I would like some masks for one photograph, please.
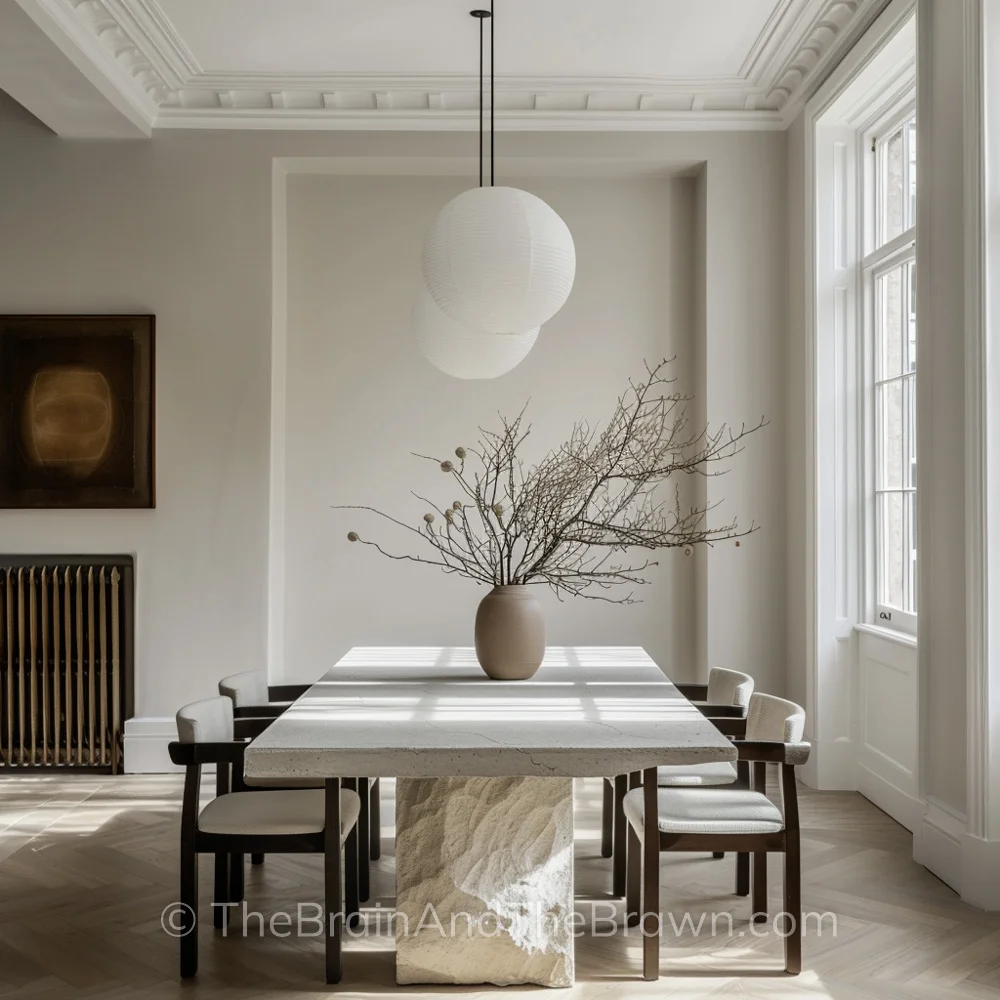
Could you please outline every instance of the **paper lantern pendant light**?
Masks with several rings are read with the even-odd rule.
[[[493,333],[463,326],[441,311],[425,288],[420,290],[412,310],[412,325],[420,349],[429,362],[444,373],[459,379],[492,379],[505,374],[514,368],[527,356],[534,344],[539,332],[537,327],[525,333]]]
[[[436,367],[462,378],[492,378],[514,367],[530,350],[542,325],[560,309],[569,296],[575,276],[576,258],[572,236],[564,221],[541,198],[519,189],[494,185],[493,10],[472,10],[480,25],[479,187],[460,194],[443,207],[425,239],[421,262],[424,288],[413,308],[413,322],[421,350]],[[483,70],[483,24],[490,20],[490,157],[488,185],[484,185]],[[486,338],[476,351],[476,337]]]
[[[572,288],[576,265],[574,241],[566,223],[541,198],[516,188],[491,186],[467,190],[444,206],[427,235],[422,253],[422,268],[425,285],[440,309],[463,325],[491,330],[527,330],[548,321],[564,304]]]

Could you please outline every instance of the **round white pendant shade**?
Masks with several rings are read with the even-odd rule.
[[[520,189],[505,187],[480,187],[465,191],[443,207],[426,238],[422,255],[422,268],[426,286],[440,310],[465,327],[493,330],[533,330],[551,318],[566,302],[574,281],[576,262],[574,240],[564,221],[541,199]]]
[[[537,328],[518,334],[494,333],[469,328],[455,321],[441,311],[425,288],[421,288],[412,308],[412,324],[420,349],[429,362],[444,373],[460,379],[487,379],[499,377],[515,368],[529,353],[539,333]]]

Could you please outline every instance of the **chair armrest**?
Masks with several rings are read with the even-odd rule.
[[[258,705],[242,706],[234,708],[234,716],[236,719],[245,718],[276,718],[285,712],[290,705],[286,704],[268,704],[266,705]]]
[[[310,684],[290,684],[286,685],[269,685],[268,690],[269,699],[274,702],[289,701],[294,701],[306,693],[312,685]]]
[[[806,763],[809,757],[811,746],[808,742],[786,743],[777,741],[743,740],[732,741],[738,750],[738,760],[771,762],[791,765],[795,766]]]
[[[252,739],[266,730],[275,720],[271,717],[259,717],[255,718],[236,718],[234,721],[234,737],[239,740],[248,739]]]
[[[747,711],[745,707],[732,705],[716,705],[704,703],[699,703],[694,705],[703,715],[716,718],[744,718]]]
[[[172,762],[179,765],[199,765],[213,763],[235,763],[242,764],[244,751],[248,743],[242,741],[209,743],[183,743],[174,741],[168,744],[169,755]]]
[[[747,719],[742,717],[737,717],[707,718],[723,735],[731,737],[741,738],[745,737]]]
[[[685,684],[675,684],[675,686],[682,695],[692,701],[703,701],[707,699],[707,684]]]

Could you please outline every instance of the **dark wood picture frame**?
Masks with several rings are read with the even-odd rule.
[[[148,315],[0,315],[0,509],[149,508],[155,507],[154,413],[155,407],[155,316]]]

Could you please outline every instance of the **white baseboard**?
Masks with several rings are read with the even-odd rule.
[[[965,902],[985,910],[1000,911],[1000,841],[989,841],[965,833],[962,843],[962,897]]]
[[[925,867],[957,892],[962,894],[963,882],[963,846],[967,837],[965,816],[944,803],[929,797],[924,815],[914,832],[913,852],[914,860]]]
[[[920,799],[914,797],[894,783],[865,765],[858,765],[858,791],[912,833],[916,834],[926,812],[926,804]]]
[[[169,760],[168,744],[177,738],[176,721],[172,718],[145,717],[126,719],[124,733],[124,765],[126,773],[157,773],[178,772],[183,769],[175,765]]]

